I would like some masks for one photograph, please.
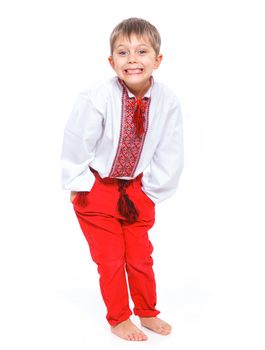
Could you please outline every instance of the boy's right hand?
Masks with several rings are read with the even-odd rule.
[[[71,191],[70,194],[70,202],[71,200],[72,204],[78,192],[74,191]]]

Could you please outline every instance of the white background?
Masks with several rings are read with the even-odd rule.
[[[264,349],[265,310],[264,257],[264,233],[265,178],[264,161],[265,142],[264,73],[264,12],[261,1],[228,0],[122,1],[49,0],[43,1],[10,1],[1,2],[0,15],[1,55],[0,98],[1,201],[0,284],[1,349],[119,349],[147,348],[188,350],[193,349]],[[158,287],[158,307],[162,312],[161,317],[173,324],[173,332],[168,338],[146,332],[150,341],[138,344],[122,341],[110,333],[99,291],[96,267],[91,260],[87,244],[80,230],[66,192],[61,190],[59,161],[64,127],[78,93],[96,80],[112,77],[114,73],[108,65],[109,36],[114,26],[122,20],[133,16],[145,18],[155,25],[161,33],[164,60],[155,77],[173,88],[180,99],[183,111],[185,146],[185,167],[176,196],[157,206],[157,223],[150,233],[154,247],[155,269]]]

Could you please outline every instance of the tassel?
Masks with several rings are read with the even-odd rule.
[[[133,117],[133,121],[135,125],[136,129],[136,133],[139,137],[140,136],[143,134],[144,130],[144,115],[143,111],[142,101],[141,99],[137,99],[135,102],[136,107],[135,110]]]
[[[125,180],[119,180],[119,188],[120,196],[118,202],[118,210],[121,215],[126,218],[129,223],[132,223],[136,221],[139,215],[138,211],[135,207],[134,203],[131,201],[126,192],[126,188],[129,184],[129,182]]]

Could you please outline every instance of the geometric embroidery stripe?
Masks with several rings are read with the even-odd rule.
[[[149,124],[149,112],[151,100],[151,96],[147,101],[147,105],[144,117],[145,118],[144,129],[144,133],[142,134],[141,145],[140,150],[139,148],[139,153],[137,161],[136,161],[134,166],[133,173],[133,175],[137,167],[140,160],[140,159],[142,152],[143,147],[147,132],[148,132]]]
[[[146,109],[144,115],[144,133],[139,136],[136,134],[136,130],[135,125],[133,121],[134,110],[135,104],[128,96],[127,90],[123,86],[122,97],[122,109],[121,118],[120,133],[118,145],[116,153],[111,170],[109,177],[133,177],[136,168],[139,162],[145,138],[147,132],[148,126],[150,99],[141,101],[146,105]]]

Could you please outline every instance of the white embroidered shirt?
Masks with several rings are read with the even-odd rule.
[[[101,177],[112,177],[124,179],[133,179],[143,172],[142,185],[143,190],[155,204],[169,197],[176,191],[183,166],[183,144],[182,121],[180,105],[176,96],[167,86],[152,79],[152,84],[142,100],[143,110],[142,114],[144,130],[142,135],[136,135],[133,119],[135,104],[135,97],[118,78],[118,76],[106,81],[96,83],[90,88],[80,93],[75,103],[71,114],[64,131],[64,138],[61,156],[62,164],[62,188],[74,191],[90,191],[93,186],[95,178],[89,167],[95,169]]]

